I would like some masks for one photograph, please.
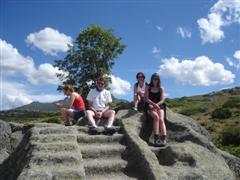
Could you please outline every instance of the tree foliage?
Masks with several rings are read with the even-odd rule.
[[[95,81],[97,77],[111,74],[111,69],[114,64],[114,59],[118,57],[122,53],[126,46],[120,43],[121,38],[116,37],[111,29],[104,29],[97,25],[92,25],[82,30],[76,39],[75,43],[70,47],[67,55],[63,60],[55,60],[54,66],[68,73],[65,77],[61,74],[58,74],[58,77],[63,81],[62,85],[58,87],[58,90],[62,90],[62,86],[69,83],[73,85],[76,89],[80,91],[83,96],[85,97],[90,89],[95,85]],[[110,81],[110,78],[107,79]]]

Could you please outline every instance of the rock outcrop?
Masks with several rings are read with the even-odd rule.
[[[11,132],[11,128],[9,124],[5,122],[0,120],[0,164],[8,157],[10,152],[11,152],[11,144],[10,140]]]
[[[193,120],[191,118],[177,114],[167,109],[166,119],[168,138],[168,145],[165,147],[153,147],[148,144],[149,138],[151,141],[152,122],[144,114],[135,112],[130,110],[120,110],[117,114],[116,119],[118,132],[112,136],[102,135],[89,135],[87,132],[88,128],[84,126],[76,126],[66,127],[62,125],[42,123],[28,126],[21,126],[0,121],[0,157],[2,161],[0,165],[0,180],[13,180],[17,179],[21,180],[34,179],[38,180],[43,179],[49,180],[58,179],[114,179],[118,180],[139,179],[155,180],[196,179],[210,180],[214,179],[221,180],[227,179],[232,180],[236,179],[236,176],[240,177],[239,173],[240,169],[240,159],[216,148],[209,138],[208,132]]]
[[[138,146],[150,149],[152,152],[147,151],[146,157],[151,157],[149,160],[151,168],[151,172],[155,172],[154,179],[212,179],[225,179],[227,180],[239,178],[240,165],[240,159],[225,152],[223,152],[216,148],[209,138],[208,133],[203,127],[189,117],[174,113],[167,109],[166,117],[168,144],[166,147],[153,147],[147,144],[150,138],[151,142],[152,121],[145,116],[131,111],[120,111],[117,116],[121,121],[124,128],[128,130],[126,133],[134,139],[142,138],[145,142],[140,142]],[[151,153],[155,154],[157,158],[153,159]],[[157,160],[159,164],[155,164]]]

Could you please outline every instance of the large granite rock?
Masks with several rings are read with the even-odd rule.
[[[75,126],[65,127],[62,125],[42,123],[29,126],[23,126],[16,124],[9,124],[0,120],[0,180],[31,179],[89,179],[90,177],[97,179],[133,179],[165,180],[185,179],[220,180],[233,180],[240,176],[240,159],[216,148],[209,138],[208,132],[196,122],[190,118],[167,110],[166,117],[168,144],[166,147],[158,148],[150,146],[148,142],[151,136],[152,128],[152,121],[143,114],[128,110],[120,110],[117,114],[116,118],[120,123],[122,134],[115,135],[114,138],[108,137],[103,135],[94,137],[87,135],[87,127],[81,127]],[[127,174],[123,171],[126,165],[129,170]],[[106,173],[100,177],[99,172]],[[111,170],[112,174],[105,176]],[[138,173],[130,174],[134,171]],[[89,160],[90,157],[95,160]],[[99,162],[100,165],[94,162]],[[121,154],[123,151],[123,158]],[[102,158],[103,154],[105,158]]]
[[[1,120],[0,121],[0,164],[8,157],[11,152],[11,140],[10,142],[11,136],[11,128],[9,124]]]
[[[239,178],[239,165],[240,159],[225,152],[223,152],[216,148],[209,138],[208,132],[194,120],[190,118],[173,112],[167,109],[166,117],[168,145],[166,147],[158,148],[148,145],[148,148],[152,150],[147,156],[152,157],[151,152],[156,155],[156,159],[151,158],[151,163],[152,171],[156,173],[156,169],[159,169],[159,176],[155,175],[153,179],[197,179],[210,180],[214,179],[223,180],[235,180],[237,175]],[[144,114],[136,113],[130,110],[126,110],[124,111],[119,111],[117,118],[122,120],[123,126],[127,129],[131,129],[131,134],[137,134],[144,140],[141,144],[138,140],[139,146],[145,147],[151,137],[152,127],[152,120],[146,117]],[[158,167],[154,161],[159,161],[159,166]],[[162,178],[159,178],[161,172]]]

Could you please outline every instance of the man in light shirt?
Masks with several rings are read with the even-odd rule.
[[[114,120],[115,116],[115,112],[114,110],[110,110],[109,103],[113,102],[112,101],[111,93],[103,87],[105,87],[105,79],[102,77],[101,77],[97,79],[97,87],[93,89],[91,89],[87,96],[88,103],[89,107],[89,110],[87,110],[86,115],[88,120],[91,125],[91,128],[92,132],[97,132],[92,134],[99,134],[97,130],[97,126],[95,120],[95,119],[99,119],[103,117],[103,118],[107,118],[108,121],[104,131],[103,133],[110,134],[111,134],[115,133],[115,129],[113,128],[112,127]]]

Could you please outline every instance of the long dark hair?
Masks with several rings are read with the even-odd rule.
[[[158,83],[157,86],[160,90],[161,88],[161,82],[160,77],[157,73],[153,73],[155,74],[152,74],[151,79],[149,86],[152,87],[153,87],[153,79],[156,79],[154,78],[158,79]]]

